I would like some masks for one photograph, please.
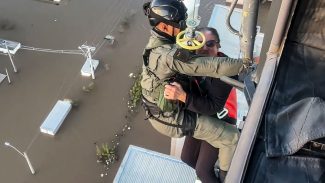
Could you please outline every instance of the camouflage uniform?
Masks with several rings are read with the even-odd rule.
[[[161,85],[161,80],[169,78],[178,74],[185,74],[191,76],[208,76],[218,78],[221,76],[232,76],[237,74],[242,68],[242,60],[234,59],[223,57],[202,57],[190,58],[186,61],[182,61],[177,58],[178,51],[177,53],[178,46],[153,35],[150,38],[145,50],[150,50],[147,61],[143,67],[141,84],[143,97],[146,102],[152,104],[154,109],[156,110],[158,94],[159,96],[158,86]],[[149,112],[148,118],[154,128],[159,132],[167,136],[179,138],[185,135],[192,135],[194,138],[204,140],[206,141],[216,148],[220,149],[219,154],[220,168],[226,172],[229,168],[239,137],[239,132],[235,127],[224,122],[218,119],[207,116],[197,114],[187,110],[182,109],[181,105],[179,105],[174,111],[168,112],[162,111],[158,112],[153,110],[146,109],[147,115]],[[195,122],[189,122],[188,128],[190,128],[191,133],[188,133],[184,128],[184,124],[191,120]]]

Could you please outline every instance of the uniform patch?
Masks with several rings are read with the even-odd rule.
[[[188,61],[191,57],[192,56],[191,52],[185,49],[177,49],[173,56],[173,58],[181,61],[184,62]]]

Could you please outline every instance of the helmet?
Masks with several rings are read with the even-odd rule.
[[[170,25],[183,31],[186,27],[186,25],[185,21],[187,17],[186,13],[187,9],[183,2],[180,0],[153,0],[150,2],[148,2],[143,5],[143,8],[146,16],[148,16],[149,20],[151,26],[155,27],[156,26],[161,22],[166,23],[164,24]]]

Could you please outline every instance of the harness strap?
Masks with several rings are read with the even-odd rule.
[[[149,56],[152,49],[145,49],[143,53],[143,62],[145,67],[147,67],[149,63]]]
[[[192,115],[185,115],[188,119],[183,118],[183,123],[182,125],[174,124],[164,121],[153,115],[156,115],[163,116],[163,112],[160,109],[156,104],[149,101],[142,95],[141,99],[142,101],[142,105],[146,113],[146,117],[145,120],[150,119],[152,119],[162,124],[173,127],[181,129],[183,135],[191,136],[193,135],[196,123],[196,117],[194,120]],[[143,55],[143,61],[145,68],[146,66],[146,71],[149,76],[154,76],[155,80],[160,84],[171,79],[172,78],[162,79],[161,79],[155,75],[155,73],[151,71],[148,67],[149,63],[149,59],[150,53],[152,49],[145,49]],[[142,89],[142,94],[149,95],[149,97],[152,92]]]
[[[314,151],[325,153],[325,144],[324,144],[320,142],[315,141],[311,141],[307,143],[306,143],[304,147]]]
[[[146,112],[146,120],[149,119],[153,119],[165,125],[169,126],[183,129],[184,127],[184,125],[182,125],[172,124],[164,121],[154,116],[155,115],[161,115],[162,113],[162,111],[155,105],[157,104],[152,103],[149,101],[143,96],[142,97],[142,105],[144,109]],[[152,110],[154,108],[156,109],[154,113]]]

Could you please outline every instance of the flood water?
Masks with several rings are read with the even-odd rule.
[[[63,0],[59,6],[40,0],[0,0],[0,38],[19,42],[26,46],[63,50],[77,50],[79,46],[86,43],[97,48],[93,58],[101,60],[96,72],[95,87],[90,93],[85,93],[82,88],[92,82],[92,78],[85,78],[80,75],[80,70],[86,59],[81,55],[62,54],[31,51],[20,49],[13,58],[19,72],[14,74],[8,57],[0,54],[0,73],[4,73],[7,68],[12,81],[10,85],[5,79],[0,85],[0,143],[9,142],[21,150],[27,152],[36,171],[36,175],[31,175],[25,160],[17,153],[7,147],[0,145],[0,182],[7,183],[85,183],[112,182],[125,152],[130,144],[168,154],[170,150],[170,139],[156,132],[144,118],[142,110],[132,119],[131,130],[121,139],[119,151],[120,161],[113,165],[106,176],[100,177],[104,167],[96,162],[95,143],[110,142],[116,132],[122,128],[126,121],[128,93],[133,81],[129,77],[129,73],[138,71],[142,63],[142,51],[148,39],[150,30],[147,20],[142,11],[142,6],[145,0]],[[58,132],[54,137],[40,133],[39,128],[57,100],[68,98],[79,101],[79,106],[71,111]],[[221,1],[216,1],[202,0],[200,12],[202,19],[201,25],[206,25],[215,3],[225,3]],[[108,34],[116,37],[116,44],[110,45],[102,39]]]

